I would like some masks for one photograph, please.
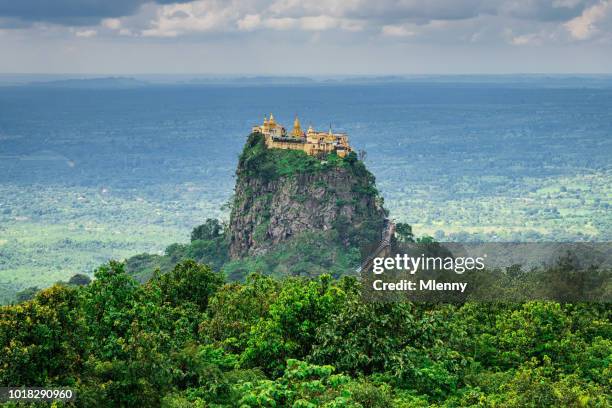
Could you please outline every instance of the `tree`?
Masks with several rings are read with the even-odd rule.
[[[244,383],[240,390],[243,395],[237,405],[241,407],[273,407],[277,406],[288,407],[335,407],[358,408],[364,406],[353,401],[350,397],[350,392],[346,391],[345,385],[350,382],[350,377],[343,375],[333,374],[335,368],[331,366],[317,366],[293,359],[288,359],[284,376],[274,381],[265,380],[254,383]]]
[[[305,358],[310,351],[314,341],[317,328],[340,308],[345,299],[345,292],[337,286],[331,284],[329,275],[323,275],[316,280],[296,278],[286,280],[276,300],[271,304],[268,316],[260,320],[251,330],[247,348],[242,357],[244,363],[248,366],[255,366],[263,368],[265,372],[275,375],[281,374],[287,358]]]
[[[18,303],[24,302],[33,299],[36,294],[40,289],[36,286],[32,286],[34,287],[29,287],[23,290],[16,293],[16,299]]]
[[[373,303],[361,298],[362,283],[352,276],[333,281],[327,274],[317,278],[276,278],[254,274],[243,283],[223,284],[223,278],[208,267],[189,260],[182,262],[164,276],[156,275],[148,284],[139,284],[125,270],[125,264],[114,261],[100,267],[89,286],[58,285],[39,291],[31,300],[0,308],[0,384],[15,386],[70,387],[76,390],[79,406],[96,407],[302,407],[347,408],[491,406],[525,407],[612,406],[610,354],[612,347],[612,311],[607,303],[504,302],[448,304],[399,302]],[[511,269],[506,275],[529,275]],[[416,243],[420,247],[430,247],[434,244]]]
[[[208,218],[205,223],[194,228],[191,234],[191,241],[202,240],[213,240],[218,238],[222,236],[223,230],[222,226],[218,219],[214,219]]]
[[[138,301],[139,293],[139,283],[126,273],[124,264],[116,261],[111,261],[96,270],[94,274],[96,278],[91,284],[83,288],[83,309],[86,326],[89,330],[89,337],[92,342],[91,346],[96,355],[112,358],[121,354],[122,344],[118,339],[126,337],[134,317],[134,304]]]
[[[270,305],[275,299],[280,287],[279,281],[269,277],[257,274],[251,274],[244,283],[232,282],[221,287],[210,300],[207,310],[207,317],[200,326],[200,332],[205,340],[222,344],[225,349],[237,353],[244,351],[252,328],[259,320],[267,316]]]
[[[149,283],[160,288],[163,301],[169,303],[174,306],[179,306],[183,303],[187,302],[191,302],[196,305],[200,311],[206,310],[210,297],[223,285],[224,281],[222,275],[214,272],[206,265],[199,264],[192,260],[188,260],[178,263],[171,272],[163,275],[158,275]]]
[[[187,343],[194,340],[197,332],[197,324],[201,316],[195,304],[187,298],[184,303],[176,299],[172,304],[163,300],[165,295],[174,293],[171,289],[165,293],[157,284],[140,285],[125,272],[123,263],[112,261],[95,272],[96,279],[89,285],[83,288],[83,309],[88,348],[79,389],[79,399],[83,406],[123,406],[127,407],[158,406],[163,395],[172,389],[176,363],[171,357]]]
[[[411,225],[404,223],[397,223],[395,227],[395,236],[398,242],[414,242],[414,237]]]
[[[56,284],[50,288],[41,291],[31,300],[17,305],[0,307],[0,371],[0,384],[7,386],[43,386],[53,384],[73,384],[81,369],[83,349],[83,327],[80,322],[79,296],[76,289]]]
[[[91,280],[88,275],[82,274],[75,274],[69,279],[68,283],[72,285],[80,286],[84,286],[88,285],[91,281]]]

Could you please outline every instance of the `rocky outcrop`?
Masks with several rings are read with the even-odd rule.
[[[342,160],[334,155],[322,158],[314,158],[300,151],[283,150],[266,148],[260,135],[254,134],[249,137],[239,162],[229,229],[230,255],[234,259],[264,253],[277,244],[291,239],[306,231],[335,231],[334,236],[347,246],[376,241],[381,233],[386,215],[372,175],[354,154]]]

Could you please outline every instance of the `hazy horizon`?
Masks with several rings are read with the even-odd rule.
[[[31,85],[70,81],[81,81],[85,82],[99,80],[134,80],[140,85],[202,85],[220,83],[241,85],[258,84],[262,85],[271,84],[317,84],[321,85],[332,84],[352,83],[356,81],[363,83],[376,83],[385,82],[389,83],[432,82],[463,83],[467,82],[480,83],[505,83],[516,84],[537,82],[541,85],[546,83],[555,84],[583,86],[594,84],[607,86],[612,78],[612,73],[586,73],[582,72],[568,73],[506,73],[490,74],[486,73],[440,74],[406,74],[402,73],[386,74],[361,74],[357,73],[337,74],[303,74],[295,73],[261,74],[250,72],[232,74],[228,73],[186,73],[182,74],[129,72],[119,73],[90,72],[86,73],[42,73],[0,73],[0,86],[13,85]]]
[[[585,72],[581,71],[569,72],[512,72],[498,73],[476,72],[454,73],[429,73],[425,72],[417,73],[404,73],[400,72],[380,74],[362,74],[357,72],[344,74],[324,73],[314,74],[290,72],[270,73],[244,72],[240,73],[204,72],[187,72],[183,73],[157,72],[140,72],[136,71],[118,72],[59,72],[55,73],[42,71],[40,72],[0,72],[0,76],[85,76],[108,77],[151,76],[173,76],[177,77],[190,76],[213,77],[242,77],[246,76],[251,77],[255,76],[264,77],[302,77],[317,78],[368,77],[451,77],[455,76],[460,77],[472,76],[479,77],[530,76],[553,76],[557,77],[574,76],[584,77],[599,76],[612,76],[612,72]]]

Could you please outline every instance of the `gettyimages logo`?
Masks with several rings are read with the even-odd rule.
[[[432,257],[422,254],[416,258],[405,253],[403,254],[397,254],[393,257],[374,257],[372,264],[372,270],[374,274],[381,274],[387,270],[403,270],[413,275],[421,270],[427,271],[428,270],[432,271],[439,270],[452,271],[458,274],[462,274],[467,271],[476,270],[480,271],[485,269],[485,265],[486,253],[481,257],[451,257],[453,256],[440,257],[442,256]]]
[[[393,243],[364,258],[361,270],[365,299],[372,301],[424,301],[431,302],[504,301],[553,300],[563,302],[612,302],[612,245],[608,243],[447,243],[427,242],[423,243]]]

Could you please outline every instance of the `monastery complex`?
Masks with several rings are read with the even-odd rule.
[[[301,150],[312,156],[320,156],[325,154],[334,152],[340,157],[344,157],[353,151],[349,143],[347,134],[343,133],[332,133],[331,129],[327,132],[316,131],[311,126],[305,131],[302,130],[299,119],[296,117],[294,121],[293,129],[289,132],[280,124],[276,122],[274,117],[271,113],[269,118],[265,117],[262,125],[257,125],[252,128],[252,133],[261,133],[265,138],[265,142],[268,148],[288,149],[295,150]]]

